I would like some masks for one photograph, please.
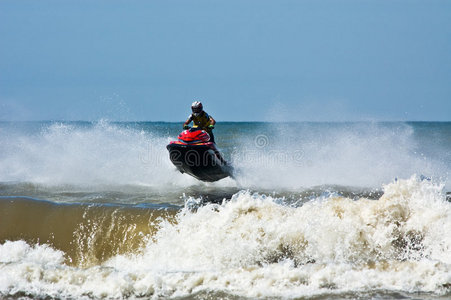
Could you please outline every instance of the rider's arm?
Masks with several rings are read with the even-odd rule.
[[[192,115],[190,115],[188,119],[186,121],[183,126],[186,126],[191,123],[192,119]]]

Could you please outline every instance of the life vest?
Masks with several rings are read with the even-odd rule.
[[[193,122],[193,127],[198,127],[204,130],[211,131],[207,128],[210,124],[210,117],[204,110],[199,116],[195,117],[192,113],[189,119]]]

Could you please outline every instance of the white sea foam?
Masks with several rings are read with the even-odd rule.
[[[55,123],[34,134],[13,134],[13,136],[4,136],[0,156],[0,181],[8,181],[29,182],[50,185],[66,184],[81,185],[133,185],[166,186],[177,185],[184,186],[193,184],[194,180],[177,172],[171,163],[165,146],[168,142],[168,138],[155,136],[148,132],[118,126],[102,121],[92,126],[86,127],[69,124]]]
[[[236,181],[229,179],[205,186],[254,188],[259,189],[301,189],[307,187],[331,184],[351,186],[376,187],[397,177],[407,177],[415,173],[433,177],[441,177],[449,187],[448,175],[450,164],[441,160],[443,149],[433,146],[440,152],[428,156],[423,154],[423,144],[429,140],[416,140],[412,126],[400,123],[390,125],[366,123],[348,124],[324,124],[308,125],[302,123],[295,125],[273,124],[257,128],[249,127],[237,136],[217,133],[218,139],[225,138],[218,146],[227,145],[225,150],[236,170]],[[49,185],[135,185],[157,187],[164,189],[194,185],[206,185],[185,174],[180,174],[170,162],[166,146],[175,136],[164,136],[159,132],[139,130],[124,124],[113,124],[102,121],[95,124],[65,123],[45,124],[42,130],[37,132],[33,130],[18,132],[8,129],[0,131],[0,182],[28,182]]]
[[[243,191],[234,195],[231,201],[219,205],[211,204],[199,208],[194,212],[186,208],[176,216],[176,222],[162,220],[158,231],[140,252],[116,256],[101,265],[87,268],[77,268],[65,265],[60,252],[43,245],[30,246],[20,241],[0,244],[0,293],[11,295],[19,291],[36,296],[83,297],[129,297],[152,296],[177,297],[204,291],[221,291],[231,294],[252,297],[268,296],[297,297],[314,295],[369,292],[377,290],[412,292],[423,292],[442,295],[451,292],[451,204],[446,201],[442,185],[413,177],[407,180],[399,180],[384,186],[384,195],[378,200],[359,199],[355,200],[337,196],[313,199],[300,207],[286,206],[283,200]]]
[[[259,135],[245,136],[241,139],[232,156],[232,161],[237,171],[237,180],[242,186],[251,187],[282,188],[294,188],[333,184],[349,186],[376,187],[397,177],[405,178],[413,174],[423,174],[430,177],[439,177],[446,182],[450,166],[450,162],[443,161],[443,153],[435,153],[423,154],[430,140],[418,140],[412,126],[405,124],[387,124],[373,123],[337,124],[324,124],[308,125],[272,124],[266,128],[262,128]],[[449,151],[435,147],[434,151]]]

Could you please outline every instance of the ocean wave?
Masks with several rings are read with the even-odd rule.
[[[64,185],[87,186],[112,185],[161,186],[169,186],[173,185],[186,186],[190,185],[195,180],[176,172],[170,161],[165,147],[170,138],[155,135],[148,131],[120,126],[104,121],[83,126],[79,124],[65,123],[58,123],[44,124],[38,132],[31,133],[27,131],[11,132],[5,130],[2,134],[2,141],[0,159],[0,182],[26,182],[51,186]]]
[[[297,190],[316,186],[333,184],[354,187],[376,187],[397,177],[405,178],[415,173],[441,179],[449,184],[448,171],[449,144],[443,150],[438,142],[441,136],[447,137],[447,127],[436,129],[436,139],[427,135],[419,137],[419,129],[406,123],[383,124],[376,123],[324,124],[247,124],[234,123],[218,126],[217,133],[218,145],[235,168],[235,180],[228,178],[215,183],[203,183],[177,171],[170,161],[165,147],[171,139],[175,139],[180,129],[178,124],[145,123],[140,125],[132,123],[113,123],[102,121],[96,123],[62,122],[31,123],[28,128],[21,130],[3,126],[0,132],[0,183],[27,183],[43,186],[73,186],[84,189],[106,186],[108,190],[118,186],[148,187],[169,190],[175,188],[184,188],[197,185],[207,187],[236,187],[242,189],[288,189]]]
[[[451,203],[446,201],[443,185],[414,176],[409,179],[393,181],[383,187],[384,193],[378,200],[352,199],[336,195],[318,197],[299,205],[289,205],[283,199],[245,191],[238,192],[227,202],[199,206],[194,210],[187,206],[172,217],[159,219],[154,231],[140,247],[115,255],[95,265],[75,266],[68,263],[63,252],[49,245],[26,243],[22,240],[3,242],[0,246],[0,293],[4,295],[24,294],[39,297],[78,297],[101,298],[144,297],[183,297],[213,291],[248,297],[305,297],[319,295],[345,295],[350,292],[365,293],[380,291],[450,295],[451,279],[451,236],[449,230],[451,223]]]
[[[405,123],[382,124],[378,123],[351,123],[347,124],[321,123],[319,124],[272,124],[254,131],[254,135],[237,138],[237,145],[231,155],[236,171],[236,180],[242,186],[259,188],[257,187],[294,189],[304,187],[332,184],[355,187],[376,187],[397,177],[404,178],[416,173],[446,181],[451,164],[445,158],[449,156],[448,144],[442,148],[435,144],[432,138],[418,137],[417,128]],[[437,136],[447,136],[444,132],[437,131]]]

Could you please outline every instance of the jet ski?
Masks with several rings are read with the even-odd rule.
[[[214,143],[210,141],[210,137],[207,132],[196,127],[192,127],[180,133],[177,141],[171,141],[167,146],[170,159],[176,168],[182,173],[186,173],[202,181],[213,182],[232,175],[232,166],[226,162],[216,147]]]

